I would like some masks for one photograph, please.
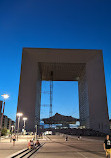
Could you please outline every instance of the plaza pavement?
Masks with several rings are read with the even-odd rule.
[[[34,154],[31,158],[67,158],[65,157],[70,158],[105,158],[105,153],[103,150],[103,139],[101,138],[97,139],[99,138],[93,139],[89,137],[84,137],[80,140],[78,141],[76,136],[72,137],[69,137],[69,139],[66,143],[64,136],[59,136],[55,135],[53,136],[48,136],[48,138],[43,140],[40,140],[41,144],[42,142],[46,142],[45,143],[43,147],[39,149],[39,151]],[[21,137],[17,142],[16,140],[16,145],[14,146],[10,143],[9,139],[3,140],[0,143],[0,158],[8,158],[6,157],[14,153],[27,147],[27,143],[31,138],[30,136],[29,138],[25,137],[26,138]]]
[[[70,140],[66,142],[64,138],[65,137],[59,136],[47,136],[52,140],[50,140],[47,142],[45,144],[37,153],[32,156],[32,158],[105,158],[105,153],[103,149],[103,139],[90,139],[86,137],[81,140],[79,140],[78,142],[77,137],[71,138],[68,139]]]
[[[14,147],[12,142],[10,142],[10,139],[6,138],[8,139],[1,139],[0,144],[0,158],[5,158],[10,155],[17,152],[18,151],[23,149],[27,147],[27,143],[31,138],[32,140],[32,136],[21,136],[23,137],[20,136],[18,140],[18,141],[15,142],[15,146]]]

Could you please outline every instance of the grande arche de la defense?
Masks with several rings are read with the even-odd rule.
[[[39,48],[23,48],[21,69],[19,89],[17,112],[21,112],[28,117],[28,122],[26,127],[27,131],[35,131],[35,125],[40,125],[40,117],[41,95],[41,81],[43,80],[50,81],[50,73],[53,72],[53,81],[78,81],[79,97],[79,107],[80,121],[80,125],[86,128],[91,129],[102,132],[107,133],[109,132],[109,122],[108,109],[106,91],[104,67],[102,50],[78,49],[61,49]],[[22,127],[22,121],[20,125]]]

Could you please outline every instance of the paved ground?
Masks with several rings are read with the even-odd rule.
[[[18,141],[17,140],[14,147],[12,143],[12,141],[10,144],[10,139],[2,139],[0,143],[0,158],[5,158],[10,155],[14,153],[27,147],[27,144],[28,140],[32,138],[33,137],[20,137]]]
[[[71,139],[67,142],[65,142],[64,138],[59,136],[50,136],[50,138],[51,140],[45,143],[45,144],[37,153],[32,156],[32,158],[63,158],[105,158],[105,154],[103,150],[103,140],[98,140],[83,138],[83,140],[78,141],[77,138],[78,137],[70,138]]]
[[[105,154],[103,150],[103,139],[91,139],[86,137],[82,138],[83,139],[79,141],[78,142],[77,137],[70,137],[68,141],[66,142],[63,136],[48,136],[47,140],[44,140],[46,139],[39,141],[42,142],[40,143],[45,142],[45,144],[38,152],[34,154],[31,158],[67,158],[65,157],[70,158],[105,158]],[[16,145],[13,147],[12,143],[9,142],[9,139],[3,140],[0,143],[0,158],[7,158],[7,156],[11,155],[11,154],[23,149],[27,147],[27,141],[32,138],[29,138],[25,137],[25,138],[22,137],[17,143],[16,141]]]

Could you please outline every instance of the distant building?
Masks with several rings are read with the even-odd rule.
[[[11,126],[15,124],[15,122],[11,119],[9,118],[5,115],[3,115],[2,126],[2,128],[7,128],[5,129],[11,130]],[[3,101],[0,101],[0,121],[1,123],[2,110]]]
[[[5,115],[3,115],[2,126],[2,128],[7,128],[5,129],[11,130],[11,126],[15,124],[15,122],[11,119],[9,118]],[[0,113],[0,119],[1,121],[1,117],[2,113]]]
[[[2,128],[6,128],[7,130],[8,118],[6,115],[3,115],[2,126]]]

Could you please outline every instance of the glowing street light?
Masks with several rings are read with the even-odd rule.
[[[25,130],[25,121],[28,119],[25,117],[23,118],[24,124],[24,132]]]
[[[2,94],[4,95],[0,95],[5,99],[9,98],[9,95],[7,94]]]
[[[23,113],[17,113],[18,118],[19,117],[23,116]]]
[[[12,130],[12,134],[14,130],[14,128],[16,126],[13,125],[11,126]]]
[[[20,117],[24,114],[20,113],[15,114],[18,116],[18,133],[19,131],[20,118]]]

